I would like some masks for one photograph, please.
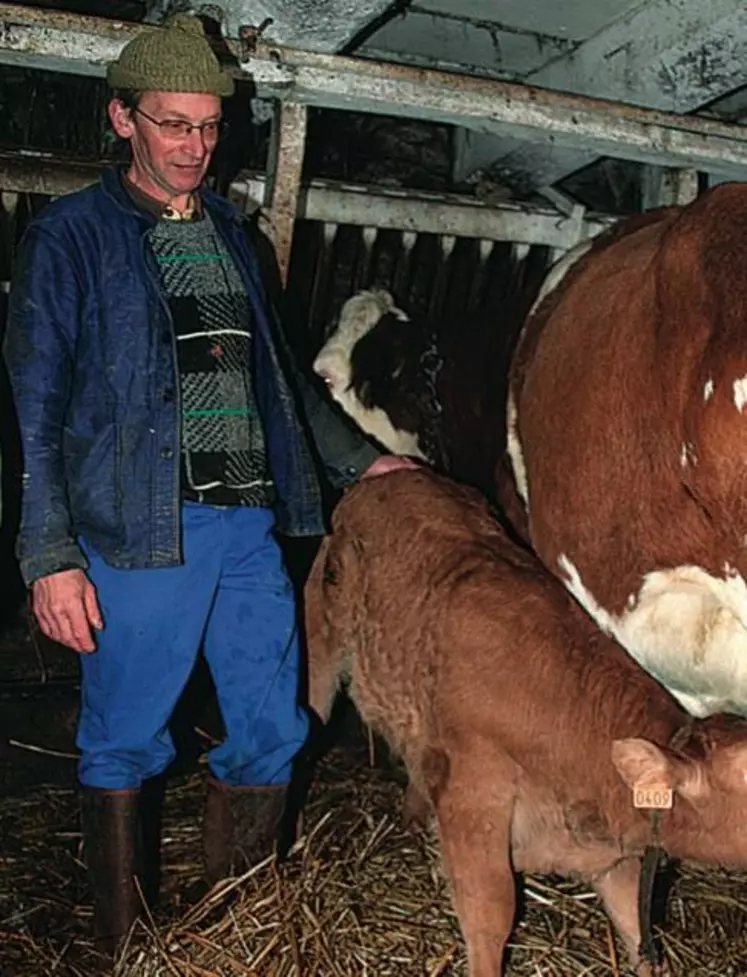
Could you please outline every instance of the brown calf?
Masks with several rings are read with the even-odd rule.
[[[510,541],[476,493],[425,470],[390,473],[350,489],[334,513],[333,532],[319,551],[306,591],[312,707],[326,720],[341,677],[350,676],[352,697],[362,717],[381,732],[405,760],[415,794],[435,813],[446,869],[467,948],[470,977],[503,975],[502,957],[515,917],[514,871],[554,873],[586,879],[600,895],[640,975],[652,972],[638,957],[639,931],[636,909],[641,854],[652,838],[652,812],[634,808],[633,789],[673,789],[673,807],[661,813],[660,836],[664,848],[674,856],[706,862],[747,865],[747,721],[722,717],[694,720],[612,640],[606,637],[534,557]]]

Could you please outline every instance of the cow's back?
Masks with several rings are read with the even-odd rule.
[[[747,706],[747,594],[741,574],[747,533],[747,502],[744,460],[747,456],[747,379],[747,285],[741,272],[747,240],[747,188],[729,184],[711,192],[686,209],[672,208],[637,217],[601,238],[529,318],[513,364],[509,410],[511,456],[528,507],[528,536],[547,567],[562,577],[596,619],[696,711]],[[716,678],[699,679],[696,672],[715,645],[724,646]]]

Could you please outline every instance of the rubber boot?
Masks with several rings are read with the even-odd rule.
[[[162,825],[165,790],[165,777],[160,776],[145,781],[141,786],[139,825],[141,875],[139,876],[142,890],[142,897],[151,911],[157,907],[160,892],[161,876],[161,845]]]
[[[228,877],[240,874],[273,853],[286,800],[286,786],[248,787],[233,787],[212,778],[208,780],[203,834],[205,882],[209,888]]]
[[[104,957],[113,959],[117,950],[140,914],[141,902],[135,879],[142,875],[140,837],[139,805],[140,795],[139,790],[108,790],[82,787],[82,826],[85,858],[92,888],[94,908],[93,933],[96,949]]]

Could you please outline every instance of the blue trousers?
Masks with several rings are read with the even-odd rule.
[[[188,503],[182,507],[184,564],[173,568],[124,570],[111,568],[82,540],[104,621],[94,654],[81,655],[82,673],[81,710],[76,741],[80,752],[78,776],[84,786],[109,789],[136,788],[165,769],[176,755],[167,724],[195,663],[201,643],[214,681],[227,738],[207,755],[212,776],[230,785],[255,786],[286,784],[290,777],[291,761],[308,734],[308,715],[298,704],[300,656],[294,595],[274,532],[274,515],[269,509],[244,507],[219,508]]]

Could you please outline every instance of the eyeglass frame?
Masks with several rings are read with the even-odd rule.
[[[205,145],[215,145],[226,132],[229,124],[222,118],[201,123],[194,123],[187,120],[169,119],[158,120],[142,110],[139,106],[134,106],[132,112],[141,115],[161,130],[167,138],[173,139],[174,142],[182,142],[189,138],[194,129],[200,131],[201,139]],[[167,126],[176,126],[185,127],[182,135],[168,134]],[[210,127],[215,127],[215,138],[208,136],[206,130]]]

